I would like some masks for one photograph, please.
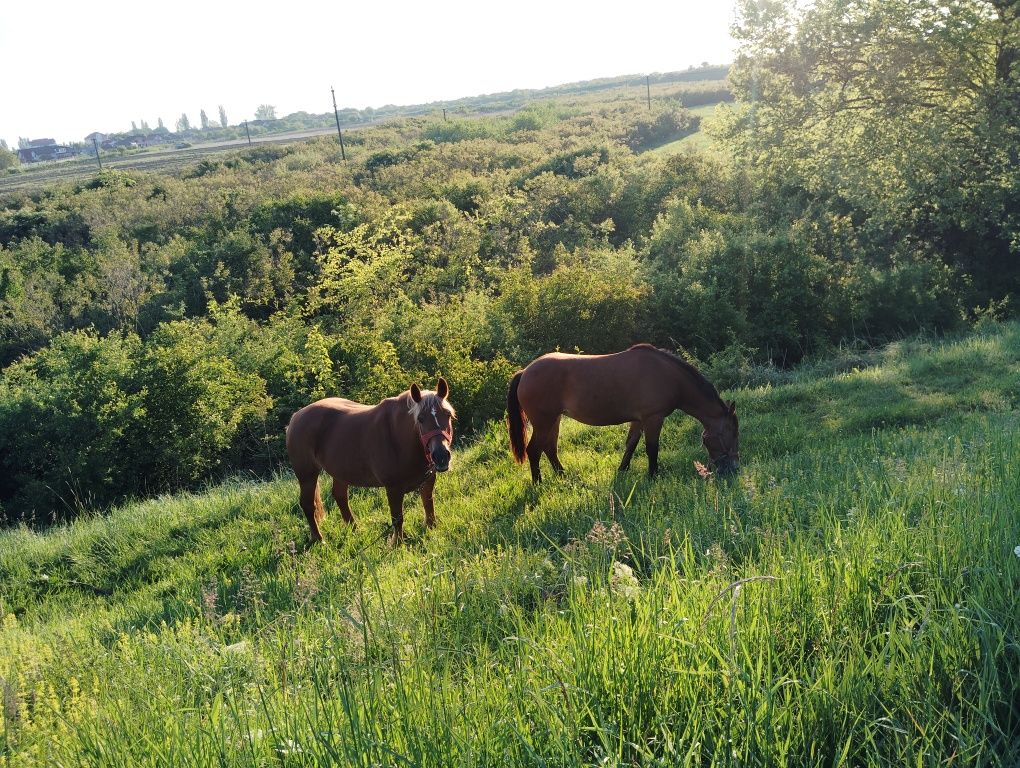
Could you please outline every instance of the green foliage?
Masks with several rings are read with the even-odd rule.
[[[664,108],[660,107],[657,112],[638,120],[627,136],[627,144],[636,151],[650,148],[667,142],[676,140],[697,130],[700,120],[694,119],[685,109],[674,107]]]
[[[134,335],[100,337],[86,331],[57,336],[51,345],[5,369],[0,385],[0,502],[24,518],[41,522],[73,516],[86,507],[101,505],[141,490],[138,459],[140,430],[147,411],[144,395],[135,382],[141,349],[140,340]]]
[[[529,490],[526,470],[508,461],[502,428],[457,444],[453,467],[436,485],[438,528],[424,531],[419,502],[408,506],[409,543],[393,550],[380,542],[389,514],[382,492],[354,494],[358,528],[348,529],[330,505],[323,545],[304,549],[307,525],[295,507],[296,484],[290,475],[266,484],[236,480],[198,494],[170,495],[36,533],[20,526],[0,532],[0,749],[13,766],[99,763],[131,766],[393,764],[448,765],[907,765],[1012,766],[1020,759],[1020,669],[1014,640],[1020,632],[1020,519],[1017,515],[1020,327],[1013,323],[949,343],[913,338],[871,353],[855,368],[837,359],[787,373],[786,384],[735,391],[741,416],[743,465],[737,482],[698,481],[690,461],[703,458],[698,425],[682,414],[667,420],[662,441],[666,470],[654,481],[615,472],[625,428],[587,428],[565,421],[560,452],[569,474]]]
[[[145,425],[148,435],[158,436],[147,455],[138,459],[152,488],[164,488],[193,483],[223,465],[233,466],[240,455],[257,451],[264,435],[264,418],[272,402],[265,393],[265,384],[258,376],[239,371],[236,364],[210,347],[211,328],[205,324],[181,321],[162,325],[147,344],[141,372],[141,384],[145,391],[148,414]]]
[[[421,134],[424,139],[438,143],[452,143],[471,139],[488,138],[492,135],[492,131],[488,124],[475,120],[453,120],[449,121],[437,121],[428,125],[423,129]]]
[[[5,142],[0,148],[0,171],[7,171],[8,169],[15,168],[20,164],[17,153],[9,149]]]
[[[955,3],[826,0],[798,10],[793,2],[758,3],[751,0],[742,4],[736,31],[743,44],[731,77],[740,102],[723,130],[741,161],[759,170],[759,203],[780,220],[804,222],[806,232],[834,213],[845,218],[848,235],[859,240],[858,258],[869,261],[907,243],[928,261],[938,260],[969,275],[987,296],[998,299],[1020,287],[1016,266],[1020,196],[1020,13],[1015,4],[967,0]]]
[[[346,164],[333,137],[212,154],[178,171],[107,170],[84,181],[0,195],[0,367],[42,354],[64,334],[82,332],[95,339],[139,338],[120,387],[131,396],[164,398],[171,439],[145,472],[85,483],[98,502],[191,484],[230,470],[270,471],[284,461],[283,429],[293,411],[315,398],[336,394],[369,403],[447,375],[460,411],[460,433],[483,433],[501,413],[506,377],[533,357],[553,349],[612,352],[639,340],[688,351],[722,381],[781,376],[783,367],[854,339],[874,342],[925,329],[948,331],[969,319],[1008,318],[1015,309],[1015,124],[1010,111],[1013,75],[999,66],[1012,47],[990,45],[1013,22],[958,3],[935,25],[929,7],[861,2],[825,2],[797,14],[781,3],[749,6],[740,21],[744,47],[734,75],[742,100],[716,121],[723,140],[711,154],[653,151],[697,126],[686,104],[727,99],[722,69],[651,76],[653,109],[646,108],[644,78],[621,78],[562,87],[525,103],[526,91],[484,102],[496,114],[477,118],[466,103],[441,122],[432,107],[351,133]],[[33,514],[18,490],[49,478],[49,467],[20,466],[0,499],[11,518]],[[251,130],[315,125],[320,116],[297,114]],[[209,389],[163,381],[167,371],[187,382],[190,370],[210,378]],[[88,446],[71,443],[69,466],[85,466]],[[386,109],[347,114],[351,121],[394,114]],[[223,400],[237,419],[207,404]],[[53,517],[53,508],[37,508],[37,520]]]
[[[643,338],[648,319],[646,302],[649,290],[633,252],[602,251],[591,254],[583,261],[575,257],[571,260],[564,250],[562,264],[550,274],[537,279],[522,270],[507,273],[497,305],[496,321],[500,326],[501,348],[512,350],[517,359],[526,360],[548,351],[556,350],[595,353],[618,351]]]
[[[265,417],[272,403],[261,377],[241,371],[233,361],[217,353],[209,323],[181,321],[162,325],[144,345],[135,334],[99,336],[89,330],[58,335],[50,346],[6,368],[0,382],[0,426],[4,474],[0,498],[5,507],[28,519],[45,520],[72,516],[87,506],[102,506],[131,495],[187,485],[238,463],[239,459],[265,449]]]
[[[116,187],[120,186],[125,187],[133,187],[137,181],[127,172],[112,168],[99,171],[92,180],[81,185],[78,190],[93,190]]]

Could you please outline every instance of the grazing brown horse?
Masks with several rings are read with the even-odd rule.
[[[664,419],[679,407],[704,425],[702,439],[718,474],[728,474],[736,471],[739,461],[737,420],[734,403],[723,403],[715,388],[694,367],[670,353],[647,344],[639,344],[619,353],[593,356],[552,353],[536,359],[512,378],[508,393],[508,423],[512,452],[517,462],[522,464],[526,453],[530,463],[533,482],[541,482],[540,457],[544,451],[555,471],[562,473],[563,469],[556,453],[560,418],[564,414],[582,423],[595,426],[629,423],[630,427],[619,471],[627,470],[640,437],[644,433],[649,475],[654,476],[658,469],[659,436]],[[533,426],[530,444],[526,438],[526,422]]]
[[[333,494],[345,522],[354,525],[348,497],[348,487],[385,487],[393,525],[392,544],[399,543],[403,537],[403,498],[408,492],[420,491],[425,513],[425,523],[429,528],[435,525],[433,493],[437,472],[446,472],[450,467],[454,409],[446,400],[449,390],[446,380],[440,377],[435,391],[421,391],[415,383],[407,391],[371,406],[339,398],[327,398],[303,407],[292,416],[286,431],[286,445],[300,488],[300,503],[309,523],[313,542],[321,540],[320,524],[325,514],[319,491],[318,478],[322,469],[333,478]]]

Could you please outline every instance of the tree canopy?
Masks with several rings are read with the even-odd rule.
[[[734,30],[742,46],[730,76],[739,101],[723,130],[741,162],[759,171],[760,203],[776,221],[798,221],[833,241],[868,252],[873,260],[933,256],[1004,298],[1020,288],[1015,264],[1020,250],[1020,3],[1001,0],[820,0],[804,10],[788,0],[742,0]]]

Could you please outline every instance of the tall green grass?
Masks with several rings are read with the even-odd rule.
[[[360,491],[351,498],[360,527],[350,532],[334,512],[325,523],[326,544],[310,549],[290,477],[263,484],[238,480],[197,495],[160,498],[44,532],[15,529],[0,534],[0,765],[689,765],[1017,765],[1020,756],[1020,479],[1017,435],[1020,386],[1020,326],[1008,325],[952,342],[917,340],[887,347],[860,368],[817,365],[778,384],[733,392],[741,418],[743,467],[736,482],[699,481],[691,466],[701,455],[698,426],[687,417],[671,417],[663,436],[662,477],[646,480],[643,460],[616,476],[622,429],[565,428],[561,455],[569,473],[532,489],[526,470],[512,464],[499,425],[456,453],[454,468],[437,483],[438,530],[425,533],[419,504],[408,501],[409,543],[392,550],[383,541],[388,515],[380,492]]]

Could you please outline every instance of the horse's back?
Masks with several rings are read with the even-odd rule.
[[[547,354],[535,360],[524,369],[518,388],[518,396],[523,408],[530,418],[539,413],[550,415],[564,413],[581,422],[593,425],[622,423],[643,418],[663,408],[669,393],[657,394],[661,386],[656,383],[658,363],[637,349],[630,349],[622,352],[603,355],[576,355],[556,352]]]
[[[376,405],[368,405],[334,397],[321,400],[304,407],[293,415],[287,429],[287,450],[296,471],[301,467],[308,471],[323,469],[335,478],[360,486],[376,486],[382,484],[379,477],[381,459],[379,446],[386,442],[386,437],[390,432],[389,425],[394,413],[402,407],[399,398],[389,398]]]
[[[289,455],[293,461],[314,457],[320,447],[339,431],[346,432],[356,428],[370,413],[374,407],[337,397],[332,397],[320,400],[305,406],[293,414],[286,430],[286,442]]]

